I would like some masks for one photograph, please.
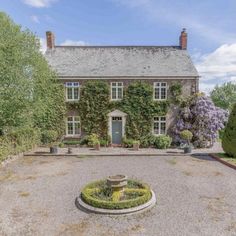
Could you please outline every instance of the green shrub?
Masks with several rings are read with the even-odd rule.
[[[88,141],[88,136],[84,136],[79,142],[80,145],[88,145],[89,139]]]
[[[58,133],[56,131],[52,130],[44,130],[41,135],[41,142],[44,144],[49,144],[54,142],[57,141],[58,137]]]
[[[93,146],[99,144],[100,144],[98,135],[94,133],[88,136],[88,144],[89,146]]]
[[[103,147],[108,145],[108,141],[104,139],[100,139],[99,141],[101,146],[103,146]]]
[[[172,140],[172,138],[167,135],[159,135],[161,136],[157,136],[155,139],[154,146],[159,149],[166,149],[170,147]]]
[[[137,144],[140,145],[140,141],[136,140],[135,141],[134,139],[133,144]]]
[[[188,144],[189,144],[193,137],[193,135],[191,131],[187,130],[184,130],[180,132],[180,135],[181,139],[182,139],[188,142]]]
[[[128,139],[124,137],[123,139],[122,137],[122,144],[125,148],[129,148],[133,147],[134,140],[132,139]]]
[[[223,134],[222,146],[226,154],[232,157],[236,158],[236,104],[234,104],[233,108],[230,114],[228,122],[225,129],[224,136]]]
[[[68,145],[79,145],[80,143],[80,141],[76,140],[65,140],[64,139],[63,144]]]
[[[17,128],[13,130],[9,131],[9,132],[2,136],[0,136],[0,161],[2,161],[8,157],[6,156],[17,154],[28,150],[32,148],[40,143],[40,133],[38,129],[27,127],[23,127],[25,128]]]
[[[151,134],[149,134],[140,138],[140,143],[141,147],[146,148],[154,145],[155,139],[157,137]]]

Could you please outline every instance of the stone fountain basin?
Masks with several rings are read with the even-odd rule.
[[[113,176],[109,176],[107,179],[107,185],[113,188],[119,188],[123,187],[127,185],[127,176],[123,175],[117,175]]]

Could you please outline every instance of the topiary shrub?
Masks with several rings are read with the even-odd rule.
[[[148,185],[141,183],[135,180],[128,180],[128,182],[127,186],[124,190],[125,199],[123,200],[117,201],[113,201],[116,200],[112,198],[112,192],[110,188],[106,186],[106,180],[102,180],[91,183],[84,187],[81,193],[81,197],[83,201],[90,205],[94,207],[108,209],[125,209],[135,207],[143,204],[147,202],[151,199],[152,195],[150,188]]]
[[[186,140],[189,145],[191,141],[193,137],[193,136],[192,132],[188,130],[184,130],[180,132],[180,135],[181,139],[185,140],[185,142]]]
[[[223,137],[222,144],[222,146],[226,154],[228,155],[236,158],[236,104],[234,104],[233,108],[229,117],[228,123],[227,123]]]
[[[170,136],[166,135],[159,135],[161,136],[157,136],[155,139],[154,146],[158,149],[166,149],[170,147],[172,140],[172,138]]]

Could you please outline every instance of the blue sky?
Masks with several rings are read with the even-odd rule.
[[[28,28],[41,38],[42,45],[45,45],[45,31],[50,30],[56,34],[56,44],[97,45],[178,45],[178,38],[182,28],[187,28],[188,36],[188,49],[201,75],[201,89],[208,92],[215,84],[230,81],[236,81],[236,30],[235,26],[236,18],[236,0],[178,0],[78,0],[0,0],[0,9],[10,15],[16,23],[21,24],[24,28]]]

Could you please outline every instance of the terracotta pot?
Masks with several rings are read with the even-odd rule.
[[[95,150],[100,150],[100,144],[95,144],[94,147]]]

